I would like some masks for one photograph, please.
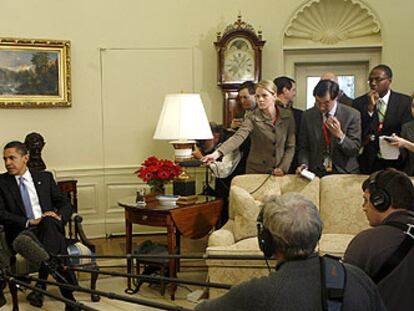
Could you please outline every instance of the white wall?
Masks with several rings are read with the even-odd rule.
[[[222,101],[220,89],[216,87],[216,53],[213,45],[217,31],[222,31],[226,25],[234,22],[240,10],[244,20],[263,31],[263,37],[266,42],[263,55],[263,78],[272,79],[276,76],[284,73],[282,42],[284,29],[289,19],[296,9],[303,4],[303,0],[259,0],[255,1],[239,0],[161,0],[156,1],[126,0],[113,1],[103,0],[2,0],[0,4],[2,15],[0,22],[0,37],[65,39],[72,41],[72,83],[73,107],[66,109],[0,110],[0,141],[2,145],[11,139],[22,139],[29,131],[37,131],[43,134],[47,142],[43,155],[48,167],[55,169],[59,177],[74,177],[79,180],[80,210],[85,216],[85,222],[91,224],[88,228],[94,234],[123,230],[123,213],[115,208],[118,197],[133,193],[138,180],[131,174],[144,157],[152,153],[165,157],[171,157],[170,147],[164,142],[154,142],[151,137],[164,95],[170,92],[192,91],[201,93],[209,119],[220,122],[222,117]],[[410,25],[414,2],[404,0],[404,6],[385,0],[366,0],[366,4],[377,14],[381,23],[384,42],[382,61],[390,65],[395,71],[394,88],[410,94],[414,89],[413,77],[410,70],[413,64],[414,47]],[[106,226],[98,227],[92,224],[106,222]]]

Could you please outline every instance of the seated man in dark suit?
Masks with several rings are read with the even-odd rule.
[[[16,236],[24,230],[30,230],[35,234],[46,250],[51,254],[67,254],[64,229],[64,225],[71,216],[72,210],[64,196],[60,193],[51,173],[30,171],[27,167],[29,156],[25,144],[14,140],[4,146],[3,158],[8,172],[0,175],[0,224],[4,225],[7,242],[11,245]],[[40,308],[43,304],[43,294],[34,291],[26,297],[32,305]],[[69,284],[77,284],[74,272],[62,271],[61,274],[65,277]],[[66,298],[75,301],[72,290],[61,289],[62,295]],[[47,279],[48,273],[46,268],[42,265],[39,271],[39,279]],[[39,283],[35,285],[44,289],[45,285]],[[73,310],[72,306],[66,305],[66,310]]]
[[[361,119],[362,136],[361,138],[363,150],[362,154],[358,157],[361,173],[366,174],[370,174],[378,170],[384,169],[388,167],[393,167],[398,169],[402,169],[402,162],[399,160],[388,160],[383,158],[379,149],[379,136],[383,135],[388,136],[393,134],[400,135],[403,124],[411,120],[411,98],[407,95],[397,93],[390,89],[393,77],[392,69],[389,66],[381,64],[374,67],[370,72],[368,81],[370,88],[369,92],[355,99],[353,103],[353,107],[360,111]]]

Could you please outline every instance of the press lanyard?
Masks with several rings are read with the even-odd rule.
[[[331,155],[330,137],[331,133],[328,130],[326,124],[326,122],[324,122],[324,115],[322,115],[322,127],[324,135],[325,145],[325,153],[323,161],[323,166],[324,166],[327,173],[332,173],[333,169],[332,168],[332,159],[330,153]]]
[[[330,134],[324,121],[324,117],[322,115],[322,122],[324,136],[325,144],[327,146],[331,145],[330,144]]]
[[[377,130],[378,134],[382,134],[381,133],[383,129],[384,123],[384,121],[383,121],[379,122],[379,124]]]

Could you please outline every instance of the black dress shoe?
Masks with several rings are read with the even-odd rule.
[[[29,295],[28,294],[26,298],[28,302],[29,300],[30,305],[41,308],[43,306],[43,302],[44,298],[43,294],[35,291],[32,291]]]

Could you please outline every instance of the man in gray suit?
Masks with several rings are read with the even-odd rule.
[[[315,99],[315,106],[309,109],[303,113],[299,141],[298,164],[297,172],[299,175],[304,168],[308,169],[320,177],[332,173],[359,173],[357,158],[360,146],[361,129],[360,120],[360,115],[358,111],[345,105],[341,104],[337,101],[340,90],[336,82],[329,80],[320,80],[313,92]]]

